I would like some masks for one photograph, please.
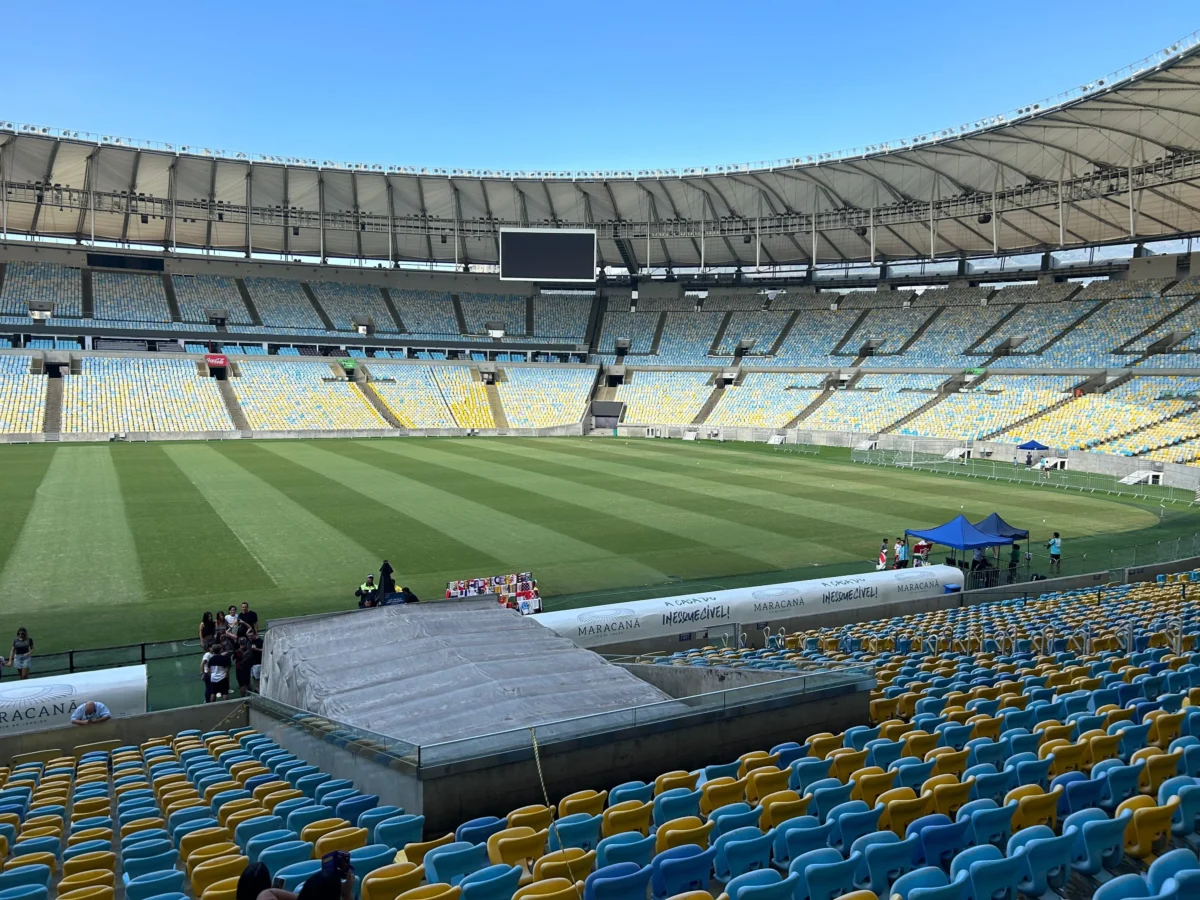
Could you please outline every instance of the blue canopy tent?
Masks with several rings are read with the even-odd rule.
[[[974,549],[1013,543],[1013,538],[983,531],[971,523],[961,514],[948,522],[934,528],[921,530],[906,529],[906,534],[958,550]]]
[[[976,529],[985,533],[1007,537],[1014,539],[1029,539],[1029,534],[1028,530],[1017,528],[1009,524],[996,513],[992,513],[984,519],[974,524]]]
[[[1036,440],[1031,440],[1019,445],[1017,449],[1029,451],[1045,451],[1050,449],[1048,446],[1041,443]]]

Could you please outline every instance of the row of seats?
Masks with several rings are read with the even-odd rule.
[[[965,389],[949,395],[899,428],[899,433],[917,436],[941,438],[982,438],[1007,428],[1069,398],[1069,390],[1079,379],[1069,376],[1040,376],[990,375]]]
[[[586,411],[597,373],[594,367],[565,369],[545,367],[515,367],[505,370],[505,380],[498,383],[497,390],[509,425],[518,428],[543,428],[579,423]]]
[[[246,360],[239,364],[241,377],[229,380],[251,428],[257,430],[343,430],[388,428],[387,424],[354,385],[339,380],[332,369],[318,364],[285,362],[281,360]]]
[[[30,374],[33,356],[21,354],[2,354],[0,358],[0,432],[6,433],[25,434],[42,432],[44,424],[46,395],[48,387],[45,376]]]
[[[706,421],[709,426],[782,428],[795,418],[819,396],[825,376],[815,373],[804,374],[746,373],[741,382],[725,388],[722,398]]]
[[[712,393],[711,376],[709,372],[663,372],[641,371],[634,374],[633,378],[618,386],[615,400],[626,404],[623,422],[684,425],[693,421]]]
[[[234,427],[215,379],[198,374],[196,362],[186,359],[168,359],[86,357],[81,360],[81,374],[64,378],[61,429],[65,433],[167,432],[233,431]]]
[[[228,324],[251,325],[252,319],[245,305],[234,279],[223,276],[209,275],[175,275],[171,276],[182,320],[186,322],[208,322],[208,309],[222,309],[226,311]]]
[[[119,272],[97,271],[92,274],[93,306],[94,319],[141,323],[145,326],[171,323],[172,318],[161,276],[156,274],[138,274]]]

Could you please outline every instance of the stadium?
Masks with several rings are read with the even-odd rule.
[[[288,900],[585,900],[1050,900],[1200,897],[1200,151],[1200,32],[1116,73],[998,115],[854,149],[753,163],[671,169],[514,171],[359,163],[181,146],[0,120],[0,626],[19,633],[0,667],[0,900]]]

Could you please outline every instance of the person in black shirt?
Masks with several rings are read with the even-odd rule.
[[[378,582],[381,594],[385,596],[395,592],[396,585],[393,576],[394,570],[386,558],[382,563],[380,570],[380,578]]]
[[[207,702],[224,699],[228,696],[229,688],[229,670],[232,665],[232,660],[223,644],[215,643],[206,661],[207,681]]]
[[[208,611],[203,613],[198,633],[202,648],[205,647],[215,638],[217,626],[212,613]]]
[[[251,653],[251,677],[252,681],[251,688],[253,692],[257,693],[261,674],[264,640],[262,636],[255,634],[250,641]]]
[[[251,632],[257,632],[257,623],[259,618],[257,613],[251,610],[247,602],[241,603],[241,610],[238,617],[240,622],[245,623]]]
[[[402,586],[400,594],[403,603],[414,603],[419,602],[419,598],[406,586]]]
[[[235,672],[240,696],[244,697],[251,687],[253,658],[251,643],[248,633],[248,628],[243,624],[240,628],[246,632],[239,636],[233,655]]]

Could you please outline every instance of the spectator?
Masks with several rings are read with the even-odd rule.
[[[1047,544],[1050,554],[1050,569],[1051,573],[1061,573],[1061,552],[1062,542],[1059,532],[1054,532],[1052,537]]]
[[[322,868],[309,877],[303,884],[298,894],[278,888],[270,888],[259,894],[258,900],[352,900],[354,879],[353,875],[343,879],[335,872]]]
[[[207,647],[215,637],[217,627],[212,612],[207,611],[202,614],[202,620],[199,627],[199,636],[201,647]]]
[[[908,563],[908,549],[907,545],[902,537],[897,537],[894,548],[895,560],[895,568],[900,569],[907,567]]]
[[[884,570],[887,565],[887,540],[885,537],[881,543],[881,547],[879,552],[878,559],[877,570]]]
[[[415,603],[419,602],[419,598],[412,592],[408,586],[401,587],[400,595],[404,603]]]
[[[271,875],[266,865],[260,862],[255,862],[247,866],[243,871],[238,881],[235,900],[257,900],[258,896],[271,887]]]
[[[72,712],[70,721],[73,726],[85,726],[103,723],[111,718],[110,712],[106,705],[98,701],[89,701],[79,706]]]
[[[1011,546],[1007,575],[1007,583],[1011,584],[1015,582],[1020,559],[1020,545],[1014,542]]]
[[[225,622],[225,630],[228,632],[236,633],[238,618],[236,606],[230,605],[224,618]]]
[[[261,676],[264,640],[262,636],[256,633],[251,640],[251,675],[252,683],[251,690],[257,693]]]
[[[1033,467],[1033,461],[1032,452],[1027,452],[1025,466],[1027,469]]]
[[[207,659],[207,683],[206,702],[224,699],[228,696],[229,688],[229,670],[232,663],[229,655],[224,646],[220,644],[214,644]]]
[[[378,583],[381,595],[386,596],[395,592],[395,581],[393,577],[394,570],[386,559],[382,563],[380,570],[380,578]]]
[[[17,630],[8,661],[8,665],[17,669],[19,679],[24,680],[29,677],[34,646],[33,640],[29,637],[26,629],[22,627]]]
[[[233,655],[235,673],[240,696],[245,697],[247,692],[251,687],[253,659],[252,647],[247,627],[247,633],[239,635]],[[246,629],[244,625],[238,627]]]
[[[369,574],[364,582],[355,593],[355,596],[359,598],[359,608],[366,608],[374,606],[379,595],[379,591],[378,587],[375,583],[373,574]]]
[[[241,603],[241,610],[239,614],[239,621],[246,624],[252,632],[257,632],[257,624],[259,619],[258,614],[250,609],[247,602]]]
[[[988,565],[984,549],[980,547],[976,547],[973,551],[973,555],[970,569],[974,571],[987,568]]]

